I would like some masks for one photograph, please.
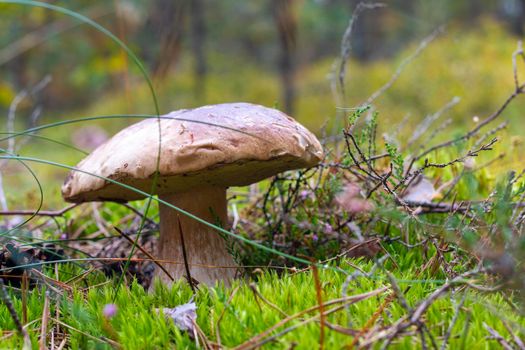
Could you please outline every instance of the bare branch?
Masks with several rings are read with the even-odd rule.
[[[525,87],[525,84],[519,86],[505,101],[495,112],[483,120],[474,128],[465,134],[456,138],[450,140],[429,148],[414,158],[417,160],[422,158],[428,154],[439,149],[453,145],[461,141],[468,140],[474,136],[485,126],[493,121],[499,117],[508,106],[518,95],[522,94]]]
[[[386,5],[382,3],[370,3],[360,2],[356,7],[353,12],[346,29],[343,35],[341,43],[341,47],[340,60],[338,72],[338,78],[342,96],[345,97],[345,87],[344,80],[346,73],[346,67],[348,59],[350,58],[351,48],[352,47],[351,42],[352,35],[355,23],[363,11],[385,7]]]
[[[484,328],[489,332],[492,338],[496,340],[500,344],[503,349],[508,350],[513,350],[513,347],[495,330],[489,326],[485,323],[483,323]]]

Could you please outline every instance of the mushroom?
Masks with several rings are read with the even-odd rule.
[[[211,223],[228,228],[226,189],[231,186],[242,186],[251,184],[286,170],[311,167],[319,163],[323,155],[322,147],[314,135],[292,118],[277,110],[249,103],[229,103],[177,111],[161,117],[160,121],[156,118],[147,119],[125,128],[95,150],[77,165],[78,170],[70,173],[62,187],[62,195],[66,201],[77,203],[91,201],[114,201],[123,202],[142,199],[143,195],[102,178],[107,178],[133,187],[147,193],[151,193],[153,181],[156,180],[154,192],[160,199]],[[216,230],[174,210],[168,206],[160,204],[160,237],[158,245],[158,259],[183,262],[183,243],[190,268],[191,277],[202,283],[212,285],[219,280],[228,281],[235,276],[236,268],[210,268],[214,266],[230,267],[235,265],[224,238]],[[185,265],[178,264],[162,264],[172,276],[179,278],[186,275]],[[168,276],[157,268],[155,274],[168,283]],[[161,140],[160,157],[159,152],[159,139]]]

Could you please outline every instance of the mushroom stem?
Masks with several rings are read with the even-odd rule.
[[[235,276],[236,269],[232,268],[235,264],[227,249],[225,240],[218,231],[195,220],[183,214],[177,213],[174,209],[161,204],[159,209],[160,213],[160,236],[158,250],[158,259],[171,261],[175,263],[162,263],[167,271],[176,279],[186,276],[181,238],[181,229],[191,277],[201,283],[212,285],[221,280],[227,283]],[[159,198],[198,217],[216,225],[227,227],[228,223],[226,195],[226,189],[219,187],[204,187],[181,193],[164,195],[159,195]],[[158,268],[155,274],[167,283],[171,282],[166,274]]]

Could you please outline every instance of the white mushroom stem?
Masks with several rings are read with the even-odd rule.
[[[218,231],[187,216],[165,205],[160,204],[160,236],[158,254],[159,259],[172,261],[176,263],[161,263],[174,279],[179,279],[187,275],[184,263],[180,226],[182,231],[186,255],[189,266],[191,277],[201,283],[213,286],[218,280],[226,283],[234,277],[236,272],[234,260],[227,250],[225,239]],[[158,196],[164,201],[169,203],[213,224],[227,228],[228,222],[227,212],[226,189],[218,187],[206,187],[191,190],[186,192]],[[171,282],[168,276],[161,269],[156,269],[156,274],[165,282]]]

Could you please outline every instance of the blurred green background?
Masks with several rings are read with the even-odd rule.
[[[388,81],[407,57],[413,54],[420,43],[441,25],[446,29],[405,67],[394,84],[373,103],[379,113],[380,133],[391,133],[404,118],[408,120],[400,130],[400,138],[409,137],[416,124],[457,97],[461,101],[441,116],[429,130],[437,128],[449,118],[453,121],[440,138],[447,138],[475,126],[477,118],[482,119],[495,111],[512,92],[514,87],[512,55],[523,35],[525,18],[525,0],[439,0],[386,0],[383,7],[363,10],[354,23],[350,43],[350,58],[345,77],[346,100],[338,99],[332,83],[340,54],[342,37],[359,2],[351,0],[157,0],[145,1],[117,0],[106,1],[70,0],[46,2],[73,10],[98,22],[115,34],[139,56],[153,80],[161,112],[207,104],[234,101],[247,101],[276,107],[286,111],[319,135],[339,130],[343,124],[335,124],[335,116],[361,104]],[[156,113],[153,101],[144,78],[123,51],[106,36],[70,17],[34,6],[0,3],[0,123],[3,132],[10,132],[9,115],[15,116],[15,130],[23,130],[32,126],[90,116],[117,114]],[[48,129],[38,134],[89,151],[100,142],[135,120],[123,118],[100,122],[91,121]],[[507,118],[510,122],[497,151],[505,151],[507,155],[494,169],[520,168],[523,136],[522,122],[525,99],[517,98],[493,127]],[[34,208],[38,199],[37,184],[19,162],[11,161],[1,167],[9,207]],[[15,149],[18,154],[74,165],[85,155],[46,140],[16,138]],[[45,195],[45,207],[61,206],[59,190],[67,171],[48,165],[29,164],[41,181]]]

